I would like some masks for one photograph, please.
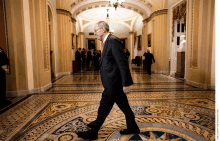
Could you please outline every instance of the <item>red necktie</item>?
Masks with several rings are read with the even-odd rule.
[[[102,49],[101,53],[102,53],[104,48],[105,43],[106,42],[102,43]]]

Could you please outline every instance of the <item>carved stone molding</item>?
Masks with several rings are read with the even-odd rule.
[[[74,24],[76,21],[76,19],[71,17],[71,20]]]
[[[57,9],[57,14],[62,14],[70,17],[72,22],[75,23],[76,21],[76,19],[72,17],[72,15],[69,11],[62,9]]]
[[[84,32],[79,32],[79,35],[84,35]]]
[[[111,7],[108,2],[103,3],[103,2],[101,3],[97,3],[96,5],[92,4],[90,4],[85,7],[80,8],[76,10],[73,14],[73,17],[75,17],[81,13],[87,10],[98,8],[103,7]],[[142,16],[143,17],[145,17],[146,13],[145,15],[144,9],[138,8],[140,9],[138,9],[132,5],[129,5],[125,3],[124,2],[122,6],[119,5],[119,7],[135,11],[136,12]]]
[[[62,9],[57,9],[57,14],[61,14],[71,17],[71,13],[69,11]]]
[[[154,17],[159,15],[168,14],[168,9],[161,9],[163,10],[159,10],[152,13],[149,18],[143,20],[143,23],[146,23],[152,20],[153,17],[154,19]]]

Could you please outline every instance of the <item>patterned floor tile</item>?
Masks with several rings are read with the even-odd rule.
[[[121,110],[115,105],[103,125],[99,132],[97,141],[138,141],[152,140],[155,141],[215,141],[215,91],[206,91],[185,84],[184,81],[160,74],[154,74],[150,77],[139,67],[132,67],[131,72],[135,84],[130,87],[131,91],[127,96],[133,112],[134,112],[138,125],[141,131],[140,135],[120,135],[119,131],[126,127],[125,117]],[[35,94],[23,99],[13,99],[17,104],[0,115],[0,140],[19,141],[84,141],[76,135],[78,131],[84,131],[88,130],[87,124],[96,118],[102,91],[103,89],[98,71],[83,71],[72,75],[61,77],[53,81],[53,87],[46,92],[41,94]]]

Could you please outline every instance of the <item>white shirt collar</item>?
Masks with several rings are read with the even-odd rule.
[[[107,38],[110,33],[108,33],[105,37],[103,41],[103,44],[107,39]]]

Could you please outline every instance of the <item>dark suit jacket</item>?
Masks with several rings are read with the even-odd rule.
[[[9,65],[9,61],[6,54],[2,48],[0,47],[0,73],[5,73],[5,71],[1,69],[1,67],[5,65]]]
[[[150,65],[154,62],[155,64],[155,60],[153,54],[149,53],[147,53],[145,52],[143,56],[145,56],[145,63],[149,65]],[[152,63],[152,61],[153,61],[153,62]]]
[[[125,52],[127,58],[129,58],[130,54],[130,52],[128,51]]]
[[[75,54],[75,60],[77,61],[81,61],[81,53],[77,50]]]
[[[82,52],[81,50],[81,56],[82,60],[85,60],[86,53],[84,49]]]
[[[100,71],[102,83],[104,88],[107,89],[107,94],[117,94],[116,92],[123,89],[123,86],[129,86],[133,84],[133,82],[129,68],[128,61],[125,54],[120,41],[116,36],[109,34],[109,36],[107,37],[101,58],[100,63]]]
[[[90,61],[92,60],[92,56],[91,51],[88,51],[87,54],[87,60]]]

